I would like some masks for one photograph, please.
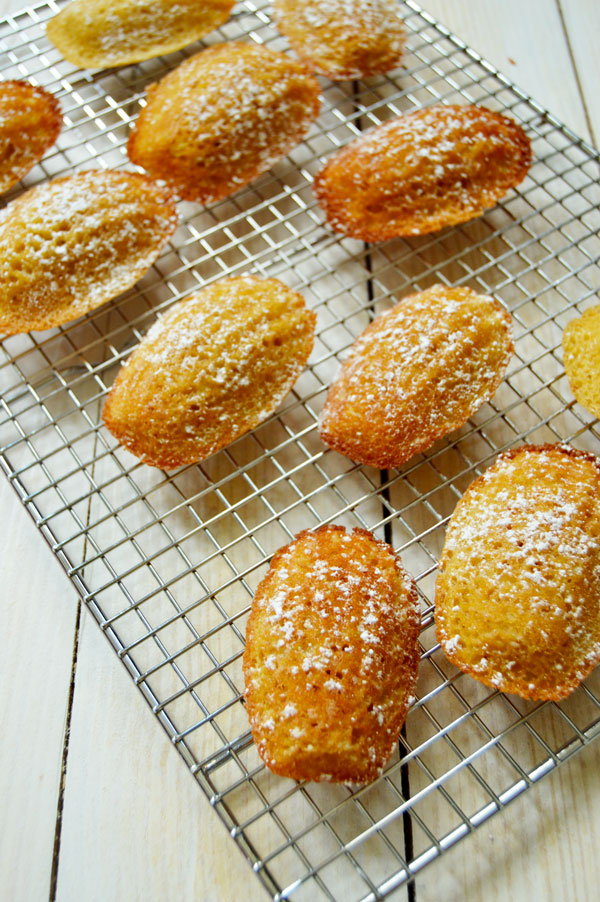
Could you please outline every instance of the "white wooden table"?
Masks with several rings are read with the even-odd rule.
[[[0,669],[3,700],[3,736],[0,755],[2,814],[0,870],[2,897],[16,902],[51,898],[71,902],[98,900],[261,900],[265,894],[185,768],[90,617],[80,607],[76,594],[5,479],[0,479],[0,503],[4,525],[0,559],[0,628],[3,639]],[[525,795],[417,878],[417,900],[593,900],[600,896],[600,741]],[[423,6],[575,131],[596,146],[600,140],[600,3],[596,0],[423,0]],[[21,0],[0,0],[0,14],[20,8]],[[405,888],[393,898],[406,899]]]

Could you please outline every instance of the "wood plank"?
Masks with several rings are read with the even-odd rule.
[[[565,41],[560,13],[555,0],[476,0],[422,0],[422,6],[504,74],[560,119],[579,135],[589,140],[590,136],[585,114],[568,48]],[[572,23],[579,33],[585,32],[585,18],[582,13],[578,16],[576,10],[586,5],[585,0],[570,0],[563,5],[574,8]],[[593,0],[589,0],[589,7],[595,5]]]
[[[0,868],[4,898],[19,900],[40,900],[49,896],[66,717],[70,684],[77,606],[76,594],[8,482],[2,477],[0,481],[0,505],[4,525],[0,556],[2,587],[0,594],[0,631],[4,639],[0,660],[0,683],[3,687],[3,740],[0,746],[0,786],[3,825],[0,846]]]
[[[60,855],[57,899],[61,902],[102,902],[109,899],[180,900],[200,899],[209,902],[221,902],[242,885],[248,902],[262,902],[267,896],[199,788],[115,656],[88,612],[84,612],[69,750]]]
[[[597,148],[600,143],[600,95],[598,89],[600,82],[600,58],[597,50],[600,43],[600,4],[595,0],[557,0],[563,19],[575,64],[575,68],[585,103],[585,109],[590,123],[593,145]]]

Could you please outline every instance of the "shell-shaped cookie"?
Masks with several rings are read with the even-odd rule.
[[[43,156],[56,141],[62,127],[62,118],[59,104],[54,95],[42,88],[20,81],[2,81],[0,85],[0,192],[4,192],[21,179]]]
[[[436,589],[436,632],[445,654],[456,666],[487,685],[531,699],[559,699],[572,692],[600,660],[600,459],[561,445],[525,446],[504,454],[466,491],[449,522]]]
[[[531,160],[530,142],[522,128],[510,119],[482,107],[449,105],[429,107],[394,118],[362,134],[332,156],[315,179],[314,191],[328,222],[333,229],[350,237],[375,242],[399,236],[420,235],[477,217],[496,203],[526,176]]]
[[[353,79],[385,72],[398,67],[401,61],[404,45],[404,27],[397,0],[274,0],[273,11],[277,25],[297,54],[313,72],[334,80]]]
[[[596,417],[600,418],[600,305],[588,309],[580,316],[570,321],[565,329],[562,342],[565,369],[572,392],[578,402]]]
[[[69,62],[81,68],[109,68],[133,63],[170,53],[198,40],[227,21],[235,0],[152,0],[72,0],[47,24],[47,36]]]
[[[9,204],[0,214],[0,331],[6,334],[51,328],[83,315],[132,286],[150,267],[177,226],[177,214],[170,192],[138,174],[105,170],[83,172],[57,178],[34,187]]]
[[[267,170],[302,140],[320,109],[319,85],[303,66],[283,54],[261,45],[237,42],[229,42],[208,48],[188,59],[148,90],[148,102],[140,114],[129,139],[128,153],[131,160],[173,187],[182,198],[207,203],[218,200],[236,191]]]
[[[370,323],[353,345],[328,393],[320,418],[320,435],[329,446],[358,462],[381,468],[398,466],[465,422],[498,388],[513,351],[510,316],[496,300],[466,288],[450,288],[437,284],[430,289],[408,297]]]
[[[293,542],[276,553],[267,574],[256,590],[247,627],[244,663],[245,692],[250,723],[259,754],[271,770],[280,775],[305,780],[365,783],[377,778],[390,757],[411,702],[419,659],[417,639],[420,625],[416,587],[390,546],[376,539],[365,530],[328,526],[300,533]]]
[[[119,373],[105,404],[103,415],[105,423],[118,441],[149,465],[170,469],[207,458],[259,424],[274,412],[304,368],[313,346],[315,314],[307,309],[303,297],[275,279],[240,277],[218,281],[178,302],[154,324]]]

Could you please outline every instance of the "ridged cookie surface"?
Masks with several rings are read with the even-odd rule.
[[[6,334],[51,328],[83,315],[132,286],[148,269],[177,225],[177,214],[170,192],[139,174],[103,170],[82,172],[57,178],[30,189],[0,212],[0,331]]]
[[[149,465],[170,469],[207,458],[266,419],[285,397],[307,362],[313,345],[315,314],[307,309],[302,297],[277,280],[242,277],[218,281],[177,303],[155,323],[121,370],[103,408],[104,423],[121,443]]]
[[[415,584],[389,545],[376,539],[365,530],[328,526],[300,533],[293,542],[276,553],[267,574],[256,591],[247,628],[244,661],[245,692],[252,733],[261,757],[272,771],[283,776],[307,780],[364,783],[377,778],[390,757],[411,702],[419,659],[417,639],[420,625]]]
[[[329,391],[320,418],[320,435],[329,446],[354,460],[380,468],[398,466],[465,422],[498,388],[513,351],[510,316],[497,301],[466,288],[452,288],[436,285],[426,291],[407,297],[390,310],[375,318],[354,343]]]
[[[358,78],[388,71],[400,65],[404,44],[404,30],[397,0],[274,0],[273,12],[277,25],[297,54],[313,72],[337,80]]]
[[[600,305],[588,309],[580,316],[570,321],[565,329],[562,342],[565,369],[571,389],[577,401],[596,417],[600,417]]]
[[[47,36],[68,61],[81,68],[107,68],[129,64],[170,53],[195,41],[217,28],[229,18],[234,0],[142,0],[73,0],[47,24]]]
[[[45,153],[55,142],[61,130],[62,118],[59,104],[54,95],[43,89],[21,81],[2,81],[0,85],[0,192],[4,192],[17,182],[42,158]]]
[[[452,663],[485,684],[530,699],[559,699],[572,692],[600,660],[600,462],[595,456],[559,445],[523,447],[500,456],[494,465],[471,485],[456,508],[449,523],[436,588],[436,627],[442,648]]]
[[[148,91],[148,102],[140,114],[129,139],[128,150],[130,159],[156,177],[167,181],[183,199],[209,203],[233,193],[267,170],[302,140],[320,110],[319,85],[303,66],[283,54],[263,46],[238,42],[228,42],[204,50],[185,61]]]
[[[482,107],[433,106],[408,113],[379,125],[359,136],[332,156],[315,179],[314,188],[317,199],[333,229],[350,237],[375,242],[399,236],[420,235],[472,219],[494,205],[526,176],[531,160],[530,142],[524,131],[512,120]]]

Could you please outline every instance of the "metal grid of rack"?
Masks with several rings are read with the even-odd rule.
[[[562,367],[560,344],[564,323],[591,303],[600,285],[600,196],[598,155],[410,1],[402,4],[408,36],[404,68],[389,76],[336,85],[323,80],[323,111],[306,140],[254,184],[210,208],[180,203],[181,225],[167,249],[136,288],[84,318],[50,332],[7,337],[0,347],[0,442],[2,466],[126,668],[265,886],[276,899],[339,899],[378,899],[386,896],[600,733],[600,675],[596,672],[562,704],[526,702],[488,689],[452,668],[435,643],[431,598],[447,520],[463,490],[502,450],[522,443],[564,440],[598,453],[599,427],[572,399]],[[371,787],[299,784],[270,775],[255,752],[244,711],[241,665],[245,623],[252,594],[273,552],[300,530],[323,522],[362,526],[391,541],[418,582],[422,605],[421,662],[417,697],[387,772]],[[241,271],[278,277],[302,293],[319,318],[311,362],[278,412],[260,427],[202,464],[167,473],[144,466],[117,445],[101,424],[102,402],[120,364],[160,312],[201,284]],[[380,472],[353,463],[322,446],[315,421],[341,355],[375,312],[435,282],[467,285],[500,298],[514,316],[516,354],[498,394],[462,428],[398,471]],[[436,102],[479,103],[507,113],[524,125],[533,142],[535,164],[520,188],[478,220],[434,235],[370,246],[334,235],[324,225],[311,193],[311,179],[325,157],[364,129],[402,111]],[[50,0],[0,22],[0,64],[4,78],[27,78],[58,94],[66,123],[57,145],[25,179],[26,186],[78,167],[127,167],[125,142],[147,86],[201,46],[119,70],[83,73],[66,63],[44,37],[44,24],[61,6]],[[208,42],[241,38],[287,49],[271,24],[266,2],[247,0]]]

